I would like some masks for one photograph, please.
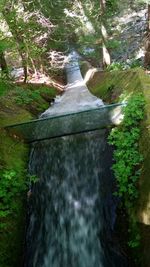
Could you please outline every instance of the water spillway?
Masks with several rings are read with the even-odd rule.
[[[39,119],[30,121],[28,122],[11,125],[5,128],[10,133],[19,137],[25,141],[25,142],[30,143],[47,139],[85,132],[91,131],[103,128],[109,125],[114,124],[118,124],[122,118],[122,107],[126,103],[121,103],[108,105],[104,105],[103,101],[90,93],[81,74],[79,65],[78,60],[78,56],[74,51],[70,55],[70,60],[66,67],[67,78],[68,82],[66,87],[65,92],[62,96],[56,97],[54,104],[47,109],[40,117]]]
[[[76,54],[74,52],[70,54],[70,61],[66,67],[68,83],[66,87],[66,92],[60,98],[55,101],[54,105],[44,112],[41,116],[40,120],[36,121],[34,129],[30,128],[31,123],[18,126],[20,132],[25,135],[25,130],[27,125],[27,141],[31,142],[31,151],[29,167],[30,174],[38,176],[38,182],[32,185],[32,191],[29,201],[29,211],[27,235],[26,240],[25,267],[126,267],[126,261],[120,252],[119,246],[113,239],[114,226],[116,217],[116,200],[112,193],[115,186],[111,169],[112,159],[112,152],[107,143],[107,129],[100,129],[109,124],[110,119],[107,111],[102,101],[91,94],[84,83],[79,67]]]
[[[57,98],[53,106],[48,109],[43,113],[41,117],[48,117],[65,114],[71,114],[71,113],[83,111],[100,107],[103,107],[104,105],[103,101],[90,93],[87,87],[81,74],[80,67],[78,61],[78,55],[75,51],[71,51],[73,52],[69,54],[68,60],[68,64],[67,62],[66,66],[67,84],[65,92],[61,97]]]
[[[124,259],[121,255],[118,246],[113,242],[112,233],[114,229],[116,201],[112,194],[114,187],[114,183],[111,168],[111,150],[107,144],[106,138],[107,134],[105,129],[97,131],[58,138],[35,143],[32,152],[30,163],[30,174],[39,176],[39,181],[33,186],[31,199],[29,200],[30,208],[30,216],[27,237],[27,242],[26,267],[87,267],[117,267],[126,266]]]

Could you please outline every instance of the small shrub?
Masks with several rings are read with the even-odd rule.
[[[124,70],[125,68],[123,63],[117,62],[112,62],[114,63],[110,63],[112,64],[108,66],[107,69],[109,71],[113,71]]]
[[[130,226],[129,231],[129,237],[128,246],[133,249],[137,249],[140,245],[140,233],[138,224],[135,217],[131,215],[134,204],[134,200],[138,197],[138,180],[141,173],[141,166],[143,158],[139,150],[139,141],[141,132],[140,125],[141,120],[144,118],[144,109],[145,103],[143,95],[140,93],[131,96],[128,100],[128,105],[124,109],[124,120],[120,126],[112,130],[109,136],[109,143],[114,145],[114,153],[113,155],[114,159],[114,163],[112,167],[117,183],[118,190],[114,194],[121,197],[126,209],[129,216],[129,224]]]
[[[130,206],[130,200],[136,199],[138,195],[137,184],[138,179],[141,173],[141,164],[143,160],[143,156],[140,154],[139,149],[140,128],[139,125],[144,116],[144,106],[145,104],[143,96],[141,93],[136,95],[132,95],[128,101],[128,105],[123,109],[124,115],[124,119],[122,123],[119,127],[112,130],[109,136],[109,143],[114,145],[114,156],[113,154],[114,160],[113,169],[116,179],[118,187],[118,191],[116,193],[119,197],[124,197],[126,204]]]
[[[40,179],[35,175],[31,175],[29,174],[27,175],[29,183],[32,184],[33,183],[34,184]]]
[[[16,208],[15,201],[16,197],[19,197],[22,192],[26,190],[26,185],[24,180],[19,179],[18,175],[17,175],[16,171],[12,170],[5,170],[1,172],[1,177],[0,181],[1,185],[0,190],[0,200],[1,198],[0,206],[1,214],[0,212],[0,217],[3,218],[10,214],[14,212]]]
[[[7,93],[8,90],[10,90],[11,86],[9,82],[8,81],[7,82],[8,78],[6,80],[6,78],[4,75],[0,77],[0,96],[5,95],[3,94]]]
[[[15,99],[16,103],[20,105],[25,104],[29,104],[40,99],[41,97],[40,92],[41,91],[37,90],[32,91],[28,89],[17,88],[16,91],[16,95]]]

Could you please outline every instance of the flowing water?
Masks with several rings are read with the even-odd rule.
[[[70,55],[69,62],[66,66],[67,84],[65,92],[61,97],[56,98],[54,105],[52,106],[48,109],[42,115],[43,118],[48,117],[56,115],[64,114],[68,113],[77,112],[83,111],[87,109],[91,109],[99,107],[104,105],[103,101],[90,93],[84,81],[80,71],[80,67],[78,61],[78,55],[77,53],[73,51]]]
[[[32,143],[32,147],[30,159],[29,170],[31,175],[35,175],[40,179],[32,187],[32,193],[29,199],[29,218],[26,242],[26,254],[25,267],[126,267],[126,261],[120,252],[119,246],[114,239],[114,226],[116,217],[115,213],[117,202],[112,193],[114,190],[114,181],[111,169],[112,161],[112,152],[107,143],[107,129],[102,129],[86,133],[70,135]],[[64,96],[43,114],[42,117],[50,117],[56,114],[63,114],[67,112],[71,112],[80,111],[90,107],[91,109],[104,104],[101,100],[91,95],[84,84],[76,61],[74,66],[69,67],[67,73],[69,82]],[[45,130],[40,127],[39,132]],[[72,71],[75,66],[77,68]],[[43,127],[49,127],[48,125]]]
[[[125,266],[123,257],[120,255],[118,247],[113,242],[112,235],[115,219],[115,213],[116,201],[112,195],[114,188],[114,184],[111,169],[111,151],[106,142],[106,130],[95,131],[95,132],[53,139],[52,140],[35,143],[30,162],[30,173],[35,174],[40,178],[39,182],[34,185],[30,202],[30,219],[27,240],[27,244],[26,267],[77,267],[118,267]]]

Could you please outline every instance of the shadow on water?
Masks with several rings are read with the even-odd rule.
[[[118,245],[114,238],[114,227],[116,216],[116,209],[117,201],[112,193],[115,189],[115,184],[111,169],[112,161],[112,150],[107,143],[107,129],[103,129],[95,131],[47,140],[33,143],[30,161],[30,174],[39,176],[39,180],[32,188],[32,194],[29,200],[29,218],[26,243],[25,267],[114,267],[124,267],[128,266],[127,261],[121,253]]]

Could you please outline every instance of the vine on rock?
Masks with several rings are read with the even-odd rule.
[[[129,247],[134,248],[138,248],[140,245],[140,233],[138,225],[136,218],[132,215],[132,211],[134,207],[134,203],[138,196],[138,180],[141,173],[141,168],[143,157],[139,150],[139,142],[141,131],[140,127],[140,123],[144,117],[144,109],[145,103],[144,98],[142,93],[137,93],[139,94],[134,94],[129,98],[127,106],[123,108],[124,118],[121,124],[116,128],[112,129],[108,139],[110,144],[114,145],[114,155],[113,153],[114,162],[113,166],[112,166],[117,183],[117,187],[118,189],[115,195],[121,197],[127,211],[129,218],[129,227],[128,231],[130,236],[128,243]]]
[[[139,145],[140,131],[141,133],[140,127],[140,123],[144,116],[144,107],[145,103],[144,98],[142,92],[137,94],[133,94],[128,101],[127,106],[123,108],[124,118],[122,122],[119,127],[112,129],[108,139],[110,144],[114,145],[115,148],[113,156],[115,161],[112,167],[117,181],[118,190],[115,194],[121,197],[125,200],[126,206],[130,207],[133,200],[137,198],[138,195],[137,184],[138,179],[141,173],[141,164],[143,160],[143,157],[139,151]]]

